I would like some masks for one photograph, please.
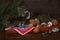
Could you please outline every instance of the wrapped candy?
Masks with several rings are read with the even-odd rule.
[[[51,27],[52,26],[52,22],[48,22],[48,25],[46,26]]]
[[[52,32],[58,32],[59,30],[60,29],[56,27],[52,29]]]
[[[51,30],[52,23],[50,22],[46,23],[45,22],[41,23],[41,25],[40,30],[44,32]]]

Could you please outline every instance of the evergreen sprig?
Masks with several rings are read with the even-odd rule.
[[[21,1],[22,0],[13,0],[5,1],[7,0],[4,1],[2,0],[2,2],[0,2],[0,25],[3,25],[0,27],[0,31],[1,29],[2,31],[5,26],[5,24],[9,24],[11,22],[9,21],[8,20],[11,15],[14,17],[18,16],[17,15],[17,7]]]

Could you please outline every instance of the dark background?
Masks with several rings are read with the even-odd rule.
[[[16,14],[17,12],[16,12],[17,10],[16,10],[16,6],[19,5],[19,3],[23,5],[29,10],[33,12],[36,12],[40,14],[49,14],[50,16],[52,16],[52,17],[60,17],[60,0],[0,0],[0,7],[3,7],[0,9],[0,13],[6,14],[5,13],[9,14],[9,13],[13,15],[15,13]],[[24,1],[22,2],[22,1]],[[3,5],[3,6],[2,5]],[[5,7],[5,8],[4,7]],[[3,8],[4,8],[4,9]],[[34,13],[33,13],[34,14]]]
[[[30,11],[34,11],[38,13],[39,11],[39,14],[48,14],[53,17],[60,17],[60,0],[24,0],[24,4]]]

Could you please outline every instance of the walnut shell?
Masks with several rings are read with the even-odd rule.
[[[38,18],[35,18],[35,23],[37,24],[41,23],[40,22]]]
[[[32,19],[28,22],[31,24],[34,24],[35,23],[34,19]]]
[[[33,31],[35,33],[41,32],[40,31],[40,30],[37,26]]]

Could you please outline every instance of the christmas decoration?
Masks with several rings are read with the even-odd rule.
[[[20,28],[21,27],[12,27],[14,28],[11,27],[5,28],[5,30],[7,34],[16,33],[18,32],[19,34],[24,35],[31,31],[34,27],[30,24],[31,25],[27,25],[29,26],[25,28],[24,27]]]
[[[59,22],[55,19],[54,19],[50,22],[52,22],[52,25],[57,25],[58,23]]]
[[[52,32],[58,32],[59,30],[59,28],[55,27],[53,29],[52,27]]]
[[[11,17],[12,14],[13,17],[17,17],[17,7],[21,2],[21,0],[13,0],[13,2],[11,2],[11,0],[8,1],[4,0],[6,1],[1,1],[0,6],[0,22],[1,26],[0,27],[0,31],[4,31],[5,26],[6,24],[10,24],[11,22],[7,20]]]
[[[17,33],[13,28],[10,28],[6,30],[5,28],[5,33],[8,34],[13,34]]]
[[[52,21],[50,21],[46,23],[46,22],[40,23],[39,19],[38,18],[32,19],[29,20],[29,24],[27,26],[29,27],[24,28],[24,27],[13,27],[13,30],[11,31],[9,30],[12,33],[12,31],[14,30],[15,32],[18,32],[19,34],[24,35],[30,32],[30,31],[33,31],[34,33],[39,33],[41,30],[43,33],[49,32],[49,33],[52,33],[52,32],[58,32],[60,29],[58,27],[55,27],[56,25],[54,25],[52,24]],[[11,27],[10,28],[6,28],[6,30],[11,29]],[[54,23],[56,20],[53,20]],[[20,25],[20,26],[22,26]],[[53,26],[55,26],[53,27]],[[8,31],[7,32],[8,32]]]

